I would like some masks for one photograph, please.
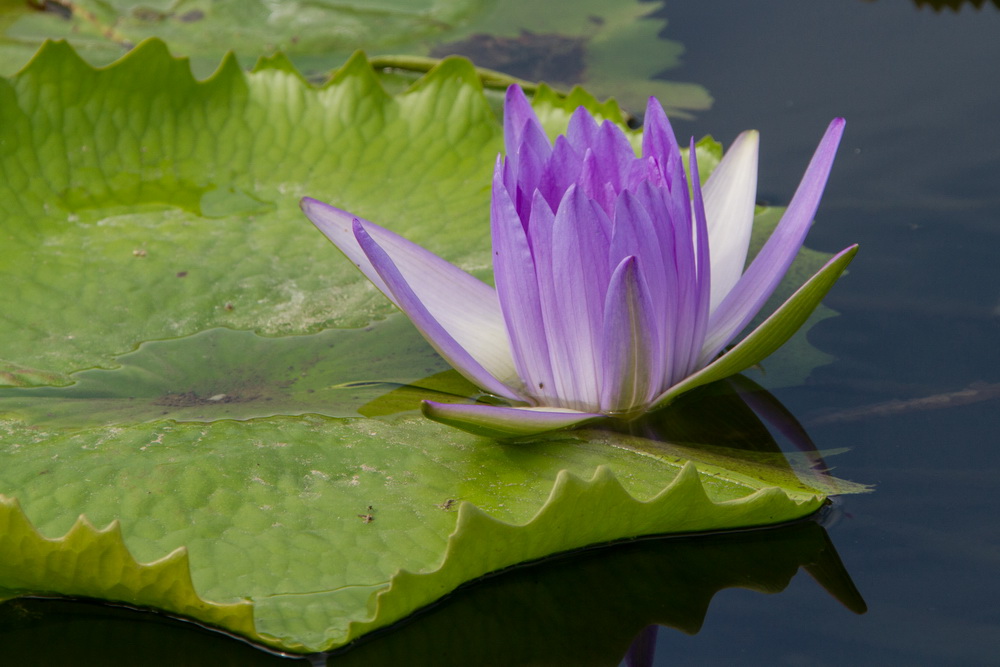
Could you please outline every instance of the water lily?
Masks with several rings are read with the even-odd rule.
[[[834,257],[755,330],[727,350],[777,287],[802,245],[818,205],[843,129],[843,119],[835,119],[826,131],[783,218],[756,257],[744,271],[753,221],[757,174],[758,133],[751,131],[740,134],[702,188],[693,140],[689,150],[690,181],[669,121],[655,98],[649,101],[639,157],[618,125],[598,122],[582,107],[572,115],[567,133],[551,143],[521,89],[513,85],[507,92],[504,113],[505,157],[498,157],[492,183],[491,223],[495,289],[437,256],[385,228],[314,199],[304,198],[301,206],[308,217],[410,319],[434,348],[466,378],[505,403],[451,404],[424,402],[427,417],[479,434],[512,437],[525,436],[609,417],[629,418],[666,405],[683,392],[751,367],[779,347],[806,319],[856,253],[854,245]]]

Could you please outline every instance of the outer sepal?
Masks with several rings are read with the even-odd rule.
[[[801,326],[822,300],[857,253],[858,245],[852,245],[839,253],[801,287],[758,327],[730,350],[698,372],[691,375],[662,394],[650,406],[650,410],[664,407],[684,392],[738,373],[758,363],[781,347]]]
[[[607,418],[602,414],[582,412],[568,409],[511,407],[476,404],[459,404],[422,401],[422,413],[430,419],[480,436],[499,439],[513,439],[529,437],[552,431],[567,429]]]

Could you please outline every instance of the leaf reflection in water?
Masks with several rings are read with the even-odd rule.
[[[807,521],[781,527],[731,533],[643,540],[592,550],[520,568],[469,586],[428,611],[342,653],[327,656],[327,667],[392,664],[477,665],[571,665],[575,667],[616,665],[626,656],[630,666],[652,665],[657,624],[695,635],[703,625],[712,597],[722,589],[737,587],[771,594],[783,591],[802,568],[840,603],[857,614],[867,609],[820,522]]]

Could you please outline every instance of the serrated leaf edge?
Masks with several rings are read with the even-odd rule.
[[[153,608],[215,626],[246,636],[254,636],[253,605],[247,600],[230,603],[209,602],[198,595],[191,579],[189,556],[186,547],[179,547],[159,559],[146,563],[137,562],[125,544],[120,524],[116,519],[101,530],[93,526],[82,514],[63,537],[47,538],[34,527],[16,499],[0,494],[0,600],[28,594],[56,594],[64,596],[101,599],[123,603],[133,606]]]
[[[4,563],[1,600],[32,594],[95,598],[155,609],[225,630],[280,650],[302,653],[327,651],[343,646],[374,630],[393,624],[470,582],[518,565],[577,549],[650,535],[677,534],[768,525],[804,517],[820,508],[824,495],[794,498],[778,487],[765,487],[738,499],[718,502],[709,499],[695,464],[688,462],[667,487],[648,501],[637,500],[625,489],[608,466],[599,466],[588,480],[564,470],[559,471],[547,499],[531,519],[522,525],[501,521],[469,502],[460,503],[458,517],[439,566],[428,572],[397,571],[372,597],[370,618],[349,621],[345,631],[334,629],[318,644],[260,631],[255,624],[251,600],[223,603],[202,599],[192,583],[188,551],[183,546],[154,561],[139,564],[127,549],[118,520],[98,530],[82,514],[63,537],[51,539],[44,536],[33,526],[16,499],[0,495],[0,562]]]

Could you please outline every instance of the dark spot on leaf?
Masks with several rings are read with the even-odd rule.
[[[189,23],[199,21],[204,18],[204,12],[200,10],[195,9],[185,13],[179,17],[180,22]]]
[[[176,277],[180,278],[184,278],[188,275],[188,271],[181,271],[176,273]]]
[[[153,404],[176,408],[249,402],[260,399],[260,393],[252,393],[244,394],[236,393],[214,394],[210,396],[203,396],[193,391],[166,394],[156,400]]]

